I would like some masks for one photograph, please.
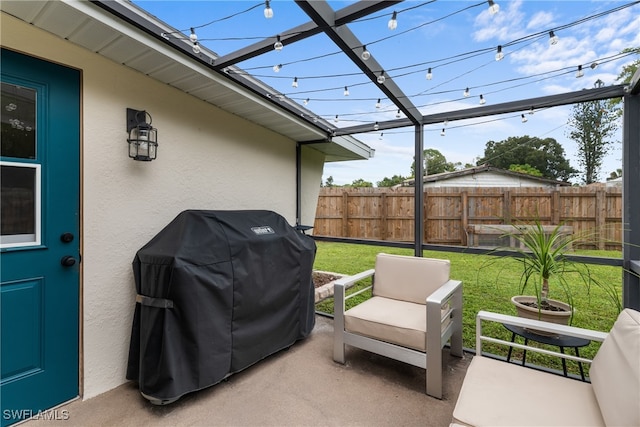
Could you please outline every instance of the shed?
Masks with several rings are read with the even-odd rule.
[[[572,184],[565,182],[552,180],[523,173],[506,170],[486,165],[485,165],[460,170],[424,176],[424,188],[435,187],[511,187],[515,188],[528,187],[539,187],[554,188],[560,186],[569,186]],[[414,186],[414,179],[408,179],[401,185],[406,186]]]

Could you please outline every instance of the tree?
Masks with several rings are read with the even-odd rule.
[[[509,170],[511,171],[528,174],[533,176],[542,177],[542,173],[537,169],[528,164],[514,164],[510,165]]]
[[[619,168],[615,171],[611,172],[609,176],[606,180],[609,181],[617,179],[622,177],[622,170],[623,169]]]
[[[477,162],[477,166],[485,164],[507,170],[513,165],[522,165],[526,164],[540,172],[544,178],[555,180],[567,181],[579,172],[571,167],[565,156],[565,152],[562,146],[553,138],[542,139],[526,135],[519,137],[511,137],[501,141],[487,141],[483,155]]]
[[[573,128],[568,137],[577,143],[579,162],[583,169],[584,176],[582,181],[586,184],[597,182],[600,169],[604,158],[611,148],[611,138],[615,133],[618,127],[617,122],[618,116],[615,111],[611,109],[608,100],[595,100],[574,105],[568,123]],[[597,80],[594,85],[599,88],[604,84],[601,80]]]
[[[623,67],[616,79],[617,82],[624,83],[629,83],[640,65],[640,59],[637,59],[631,63],[624,66]],[[622,98],[614,98],[609,101],[610,108],[616,107],[622,102]],[[621,53],[628,53],[635,52],[636,54],[640,54],[640,46],[635,48],[628,48],[624,49]],[[616,114],[621,115],[621,111],[617,111]]]
[[[352,187],[373,187],[373,184],[370,182],[366,181],[361,178],[353,181],[352,184],[349,185]]]
[[[424,161],[424,175],[432,175],[440,173],[454,171],[456,168],[455,164],[447,161],[444,155],[436,149],[425,149],[423,153]],[[415,156],[411,168],[411,177],[415,177]]]
[[[326,180],[324,186],[327,187],[334,187],[334,178],[332,176],[328,176]]]
[[[390,178],[386,177],[382,180],[377,182],[377,186],[380,187],[390,187],[401,184],[408,178],[406,178],[400,175],[394,175],[394,176]]]

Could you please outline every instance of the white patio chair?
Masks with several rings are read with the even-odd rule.
[[[462,281],[449,280],[450,262],[445,260],[384,254],[376,256],[375,268],[337,281],[334,288],[334,361],[345,364],[345,345],[356,347],[426,369],[426,394],[442,399],[442,349],[450,340],[450,354],[462,357]],[[345,288],[354,283],[373,275],[372,297],[345,312],[345,300],[364,291],[370,287],[345,297]]]

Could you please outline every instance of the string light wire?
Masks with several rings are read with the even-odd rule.
[[[555,35],[555,31],[561,31],[608,15],[622,10],[640,3],[640,1],[634,1],[599,13],[593,14],[569,23],[524,36],[501,45],[505,47],[512,46],[528,41],[532,43],[538,40],[541,36],[549,38],[551,34]],[[430,69],[441,67],[472,58],[490,51],[495,51],[495,47],[488,47],[488,48],[467,52],[436,60],[403,66],[397,67],[386,71],[387,75],[395,79],[411,74],[424,71],[415,71],[403,74],[399,74],[391,76],[390,73],[401,70],[414,68],[430,64]],[[194,26],[186,30],[163,33],[163,36],[170,35],[174,35],[178,33],[186,39],[195,44],[204,40],[223,40],[221,39],[213,39],[199,38],[194,31],[241,15],[263,6],[266,2],[262,1],[246,9],[224,17],[210,21],[204,24]],[[476,7],[486,4],[486,0],[453,12],[441,17],[397,33],[372,41],[367,42],[367,46],[387,40],[393,37],[397,37],[425,26],[442,20],[470,9]],[[361,72],[355,73],[347,73],[338,75],[306,76],[300,77],[300,79],[316,79],[337,78],[349,76],[362,76]],[[287,63],[278,64],[280,68],[285,65],[315,60],[343,53],[339,51]],[[353,23],[363,22],[375,19],[388,18],[388,12],[377,16],[372,16],[354,21]],[[402,10],[398,10],[397,14],[433,3],[436,0],[432,0]],[[433,92],[431,87],[431,89],[412,96],[417,96],[429,94],[444,93],[454,91]],[[490,83],[480,87],[502,84],[519,79],[512,79],[503,81]],[[605,59],[593,61],[593,64],[601,64],[608,61]],[[226,38],[224,40],[246,40],[250,38]],[[490,92],[482,92],[485,94],[495,93],[506,89]],[[238,72],[234,69],[231,73],[243,74],[243,71]],[[371,84],[370,80],[360,84]],[[316,92],[326,91],[329,89],[320,89]],[[520,78],[521,79],[530,79],[531,76]],[[358,86],[357,82],[348,86]],[[251,69],[267,68],[265,67],[255,67]],[[475,69],[461,75],[465,75],[474,71]],[[312,99],[305,98],[307,103]],[[576,69],[573,65],[571,73]],[[479,87],[469,87],[469,89],[475,89]],[[313,101],[323,101],[319,99],[313,99]],[[189,36],[184,35],[189,30]],[[579,68],[585,69],[581,64]],[[564,74],[562,72],[553,76]],[[307,91],[306,93],[315,92],[313,91]],[[285,34],[282,36],[289,36],[289,34]],[[292,78],[283,76],[281,78]],[[530,82],[518,86],[532,83]],[[253,75],[255,78],[260,76]],[[584,64],[588,67],[590,64]],[[263,39],[266,37],[259,37]]]

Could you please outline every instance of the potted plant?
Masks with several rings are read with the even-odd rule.
[[[589,292],[591,285],[603,286],[592,276],[588,264],[570,259],[567,255],[581,236],[566,233],[565,229],[561,224],[551,228],[543,226],[538,219],[532,225],[514,225],[514,230],[504,235],[517,243],[518,260],[522,265],[523,269],[520,277],[520,294],[530,294],[515,296],[511,299],[517,310],[519,316],[539,320],[570,325],[574,311],[573,304],[573,292],[577,291],[569,283],[568,278],[577,278],[585,285],[578,292]],[[608,290],[609,295],[613,298],[620,309],[619,301],[615,290]],[[551,295],[557,298],[562,297],[564,301],[550,298]]]

